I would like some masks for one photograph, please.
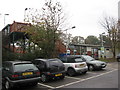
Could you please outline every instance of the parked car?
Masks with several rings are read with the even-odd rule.
[[[117,61],[120,62],[120,52],[117,56]]]
[[[37,66],[40,71],[42,73],[40,74],[42,83],[43,82],[45,82],[50,81],[48,80],[55,78],[53,79],[57,78],[64,79],[65,75],[65,69],[64,64],[60,61],[62,60],[56,59],[36,59],[31,62],[36,65],[36,68]]]
[[[107,63],[102,61],[96,60],[90,56],[86,55],[81,55],[81,57],[85,62],[86,60],[87,66],[88,64],[88,69],[92,71],[93,70],[101,69],[106,67]]]
[[[2,68],[2,84],[5,89],[9,89],[15,86],[17,86],[27,84],[37,85],[38,81],[39,83],[40,77],[40,73],[38,69],[35,65],[28,61],[5,61],[4,63],[3,61]]]
[[[69,55],[65,56],[61,58],[60,58],[64,65],[65,65],[65,69],[66,73],[70,76],[73,76],[77,74],[78,72],[80,74],[81,73],[85,74],[88,70],[88,69],[87,65],[85,61],[83,61],[81,57],[77,55]]]

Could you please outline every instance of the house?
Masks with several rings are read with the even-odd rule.
[[[17,44],[18,40],[20,39],[24,39],[25,37],[25,33],[24,33],[26,29],[26,26],[30,26],[31,24],[26,23],[16,22],[15,21],[11,24],[9,24],[5,26],[2,30],[2,36],[4,40],[3,41],[3,47],[9,49],[11,51],[18,53],[24,53],[25,49],[24,51],[24,48],[19,47]],[[25,45],[25,42],[24,43]]]

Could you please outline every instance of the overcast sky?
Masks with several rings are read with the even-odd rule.
[[[104,30],[98,22],[106,16],[111,16],[117,18],[118,18],[118,4],[119,0],[57,0],[60,1],[63,7],[64,11],[66,14],[68,18],[67,19],[69,23],[69,26],[76,26],[76,28],[74,29],[69,30],[68,33],[70,33],[74,36],[81,36],[85,38],[89,35],[93,35],[98,36],[103,32],[104,32]],[[31,8],[40,9],[43,5],[44,0],[0,0],[0,31],[4,26],[4,14],[9,14],[9,16],[5,16],[5,24],[10,24],[15,20],[17,22],[23,22],[24,16],[24,12],[25,8]]]

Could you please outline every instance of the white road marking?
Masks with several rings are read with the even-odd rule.
[[[55,87],[48,85],[40,83],[37,84],[47,87],[51,89],[60,88],[74,84],[88,80],[94,78],[107,74],[117,70],[119,69],[115,69],[110,71],[94,76],[90,77],[85,79],[72,77],[66,76],[64,77],[70,78],[78,80],[77,81],[66,84],[58,86],[59,87]]]
[[[86,73],[94,74],[98,74],[99,73],[92,71],[91,73],[90,71]]]
[[[67,84],[56,87],[56,88],[60,88],[74,84],[84,81],[94,78],[107,74],[117,70],[119,69],[114,69],[114,70],[104,73],[91,77],[84,79],[82,79],[78,81]]]
[[[52,89],[56,87],[52,87],[52,86],[40,83],[37,84],[47,87]]]
[[[72,77],[68,76],[66,76],[64,77],[75,79],[80,80],[81,78]]]

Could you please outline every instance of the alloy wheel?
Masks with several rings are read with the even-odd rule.
[[[41,77],[41,81],[43,82],[47,82],[47,76],[44,74],[42,74]]]
[[[8,89],[10,88],[10,85],[8,81],[6,81],[5,84],[5,89],[9,90]]]
[[[90,65],[89,68],[90,71],[93,71],[94,70],[94,66]]]

